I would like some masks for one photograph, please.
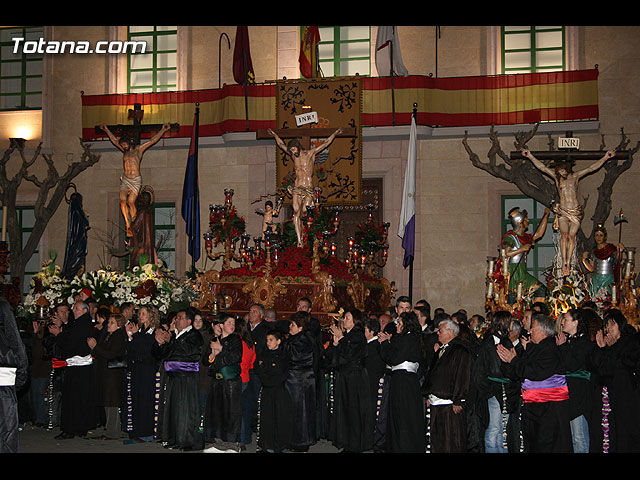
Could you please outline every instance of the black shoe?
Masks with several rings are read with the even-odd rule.
[[[69,439],[74,438],[74,436],[75,435],[62,432],[61,433],[54,437],[54,438],[58,440]]]

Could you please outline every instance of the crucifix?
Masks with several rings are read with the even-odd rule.
[[[120,125],[108,126],[102,123],[94,128],[97,134],[105,134],[116,148],[123,152],[123,174],[120,185],[120,204],[122,213],[125,218],[127,237],[132,237],[131,223],[135,219],[136,213],[135,203],[142,186],[140,167],[143,155],[147,149],[156,144],[167,131],[179,131],[179,124],[151,124],[143,125],[142,120],[144,113],[140,103],[135,103],[134,109],[130,109],[128,118],[133,120],[133,125]],[[147,142],[141,145],[140,138],[142,133],[158,132]],[[111,131],[118,133],[119,138]]]
[[[611,150],[604,153],[600,151],[585,151],[577,152],[566,149],[562,151],[532,152],[523,147],[519,152],[511,152],[510,159],[520,159],[525,158],[531,161],[536,168],[550,177],[554,182],[558,191],[559,202],[553,205],[553,210],[555,214],[554,229],[560,232],[559,244],[562,261],[562,275],[567,277],[570,273],[570,267],[576,244],[576,237],[584,215],[583,206],[578,199],[578,183],[583,177],[600,169],[608,160],[624,153]],[[598,160],[584,168],[574,172],[573,165],[577,159],[584,160]],[[551,161],[550,167],[538,158]]]
[[[294,185],[291,190],[293,211],[293,220],[299,247],[303,245],[302,230],[302,213],[306,207],[314,204],[315,196],[313,186],[313,176],[315,156],[330,145],[336,137],[356,137],[355,128],[339,128],[335,129],[329,128],[311,128],[281,129],[277,130],[267,129],[258,130],[257,135],[258,139],[274,138],[278,147],[293,160],[295,179]],[[311,138],[326,138],[323,142],[316,146],[311,147]],[[289,143],[285,144],[282,138],[289,138]]]

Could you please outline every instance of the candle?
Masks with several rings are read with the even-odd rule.
[[[488,285],[487,292],[486,296],[488,297],[486,298],[491,298],[493,296],[494,290],[494,286],[493,282],[489,282]]]
[[[612,304],[617,304],[617,286],[612,284],[611,297]]]

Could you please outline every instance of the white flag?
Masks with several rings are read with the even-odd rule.
[[[415,188],[416,170],[417,148],[417,129],[414,115],[412,115],[407,162],[405,173],[404,183],[403,198],[398,231],[398,236],[403,239],[402,244],[404,251],[403,265],[406,269],[414,256],[415,236]]]
[[[379,26],[377,31],[375,58],[376,66],[379,76],[391,76],[391,57],[393,57],[393,73],[398,76],[408,76],[408,72],[403,62],[397,32],[396,26]]]

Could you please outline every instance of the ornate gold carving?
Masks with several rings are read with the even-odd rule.
[[[338,303],[334,296],[333,288],[334,286],[334,281],[332,276],[326,272],[322,271],[315,275],[315,279],[320,285],[312,299],[313,305],[321,305],[324,312],[333,312],[337,307]]]
[[[279,282],[276,282],[273,277],[265,273],[265,275],[261,277],[256,277],[249,281],[243,286],[242,291],[249,294],[255,303],[261,303],[266,308],[272,308],[274,305],[276,297],[287,292],[287,288]]]
[[[364,310],[365,301],[370,292],[370,291],[365,285],[361,278],[356,273],[347,287],[347,292],[351,298],[353,302],[355,307],[361,310]]]

